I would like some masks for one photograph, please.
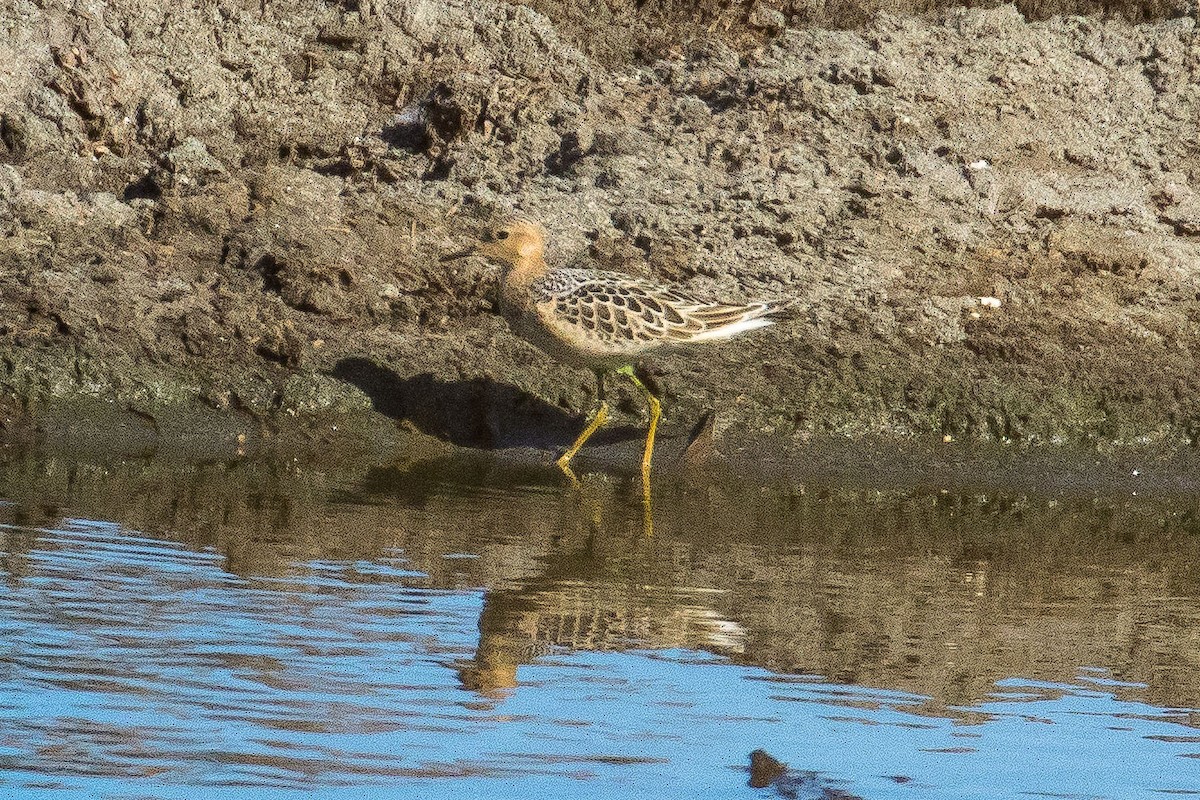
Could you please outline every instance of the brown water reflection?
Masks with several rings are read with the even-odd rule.
[[[709,477],[680,478],[655,490],[655,536],[644,537],[637,486],[592,476],[579,494],[563,488],[554,471],[475,457],[379,466],[355,472],[251,462],[183,466],[157,462],[88,464],[51,460],[16,460],[0,466],[0,493],[12,500],[7,522],[47,526],[62,515],[111,520],[132,529],[222,553],[229,571],[244,576],[298,576],[318,562],[355,562],[402,554],[422,586],[485,589],[479,650],[458,664],[461,684],[486,696],[520,689],[520,666],[562,648],[577,650],[697,648],[772,670],[931,696],[929,712],[982,701],[1009,677],[1074,682],[1081,667],[1106,668],[1114,679],[1147,684],[1138,697],[1158,706],[1200,706],[1200,499],[1183,497],[1156,498],[878,492],[847,487],[788,487]],[[22,577],[22,532],[5,532],[9,579]]]

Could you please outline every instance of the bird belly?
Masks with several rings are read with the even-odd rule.
[[[612,369],[629,363],[638,356],[643,348],[637,348],[635,352],[626,347],[606,342],[585,329],[559,329],[563,326],[551,326],[533,309],[526,311],[520,310],[505,316],[513,332],[561,363],[593,369]]]

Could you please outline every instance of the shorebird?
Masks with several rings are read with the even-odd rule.
[[[634,374],[633,360],[648,354],[671,351],[697,343],[720,340],[772,324],[791,301],[769,301],[745,303],[702,300],[678,288],[616,272],[576,267],[551,268],[544,259],[546,234],[540,225],[523,217],[489,228],[471,248],[442,257],[443,262],[478,254],[502,266],[499,295],[500,310],[514,332],[560,362],[593,370],[597,383],[597,405],[579,436],[555,463],[575,483],[570,462],[587,441],[608,420],[609,408],[605,396],[605,376],[615,373],[628,378],[644,396],[650,413],[641,466],[644,493],[648,494],[651,462],[658,423],[662,413],[660,399]]]

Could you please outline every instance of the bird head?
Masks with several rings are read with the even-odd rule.
[[[522,261],[539,260],[543,257],[545,244],[545,230],[537,223],[524,218],[516,218],[505,223],[488,227],[480,237],[478,242],[465,250],[442,257],[441,261],[448,261],[472,255],[480,255],[506,267],[511,267]]]

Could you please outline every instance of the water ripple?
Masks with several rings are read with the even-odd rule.
[[[0,525],[0,796],[11,797],[218,798],[544,796],[742,797],[855,798],[1135,797],[1200,792],[1197,674],[1186,649],[1200,614],[1191,576],[1192,543],[1176,537],[1149,556],[1081,536],[1077,560],[1061,542],[1051,562],[1018,557],[1043,547],[1047,529],[1025,503],[1003,536],[991,529],[965,547],[958,506],[948,533],[941,518],[915,515],[923,499],[895,498],[897,518],[859,504],[798,506],[794,495],[757,492],[754,512],[710,490],[707,523],[692,516],[694,496],[666,497],[654,540],[643,540],[619,492],[597,507],[575,508],[559,494],[502,487],[424,488],[420,506],[340,485],[310,496],[289,483],[270,501],[240,485],[180,516],[178,496],[158,507],[153,534],[73,513],[39,526]],[[1128,651],[1113,650],[1111,624],[1136,633]],[[222,527],[206,516],[210,507],[236,522]],[[258,517],[237,499],[254,494]],[[976,525],[999,525],[990,510]]]

